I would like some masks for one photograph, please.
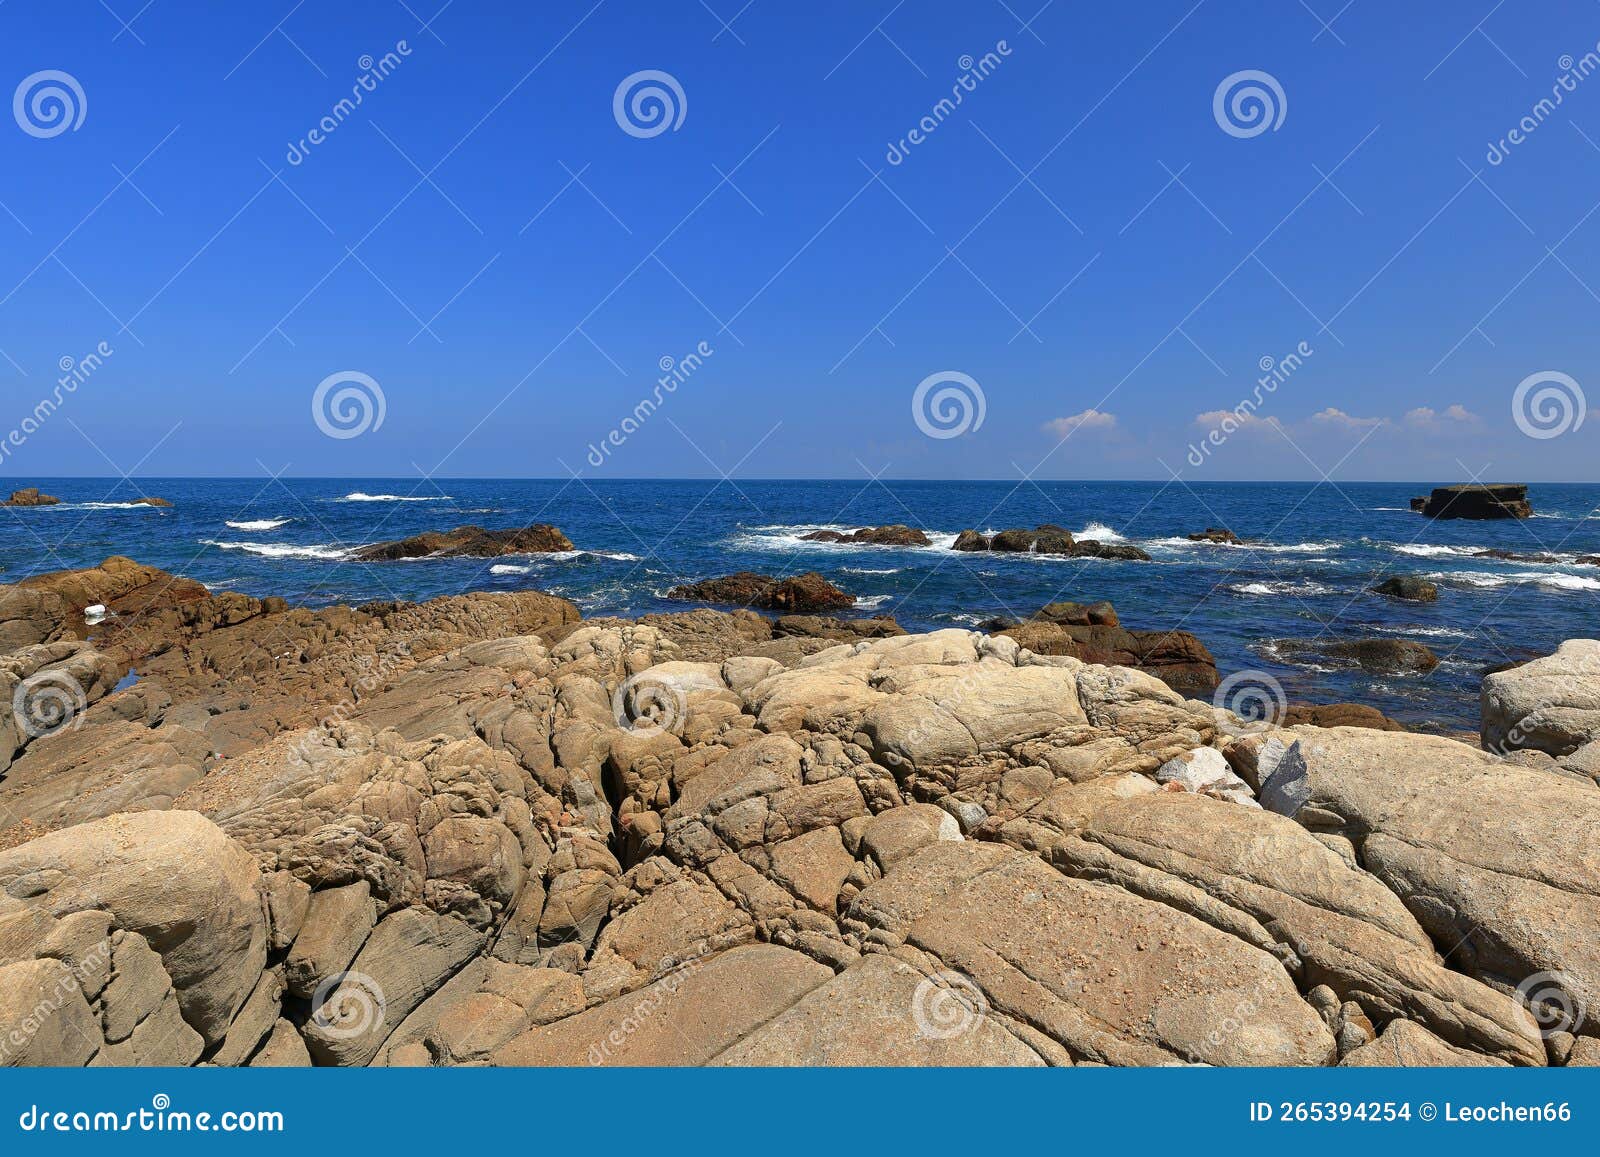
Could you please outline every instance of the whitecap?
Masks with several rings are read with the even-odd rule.
[[[1503,573],[1457,571],[1433,573],[1425,576],[1435,581],[1450,582],[1484,588],[1498,588],[1506,585],[1528,583],[1552,589],[1569,591],[1588,590],[1600,590],[1600,578],[1567,574],[1559,572],[1534,572],[1526,571]]]
[[[445,495],[431,496],[403,496],[391,494],[369,494],[359,491],[353,492],[335,500],[342,502],[423,502],[447,500],[452,500],[450,496]]]
[[[1073,538],[1078,541],[1096,541],[1108,543],[1118,543],[1128,541],[1123,535],[1102,523],[1093,520],[1083,529],[1074,533]]]
[[[1229,589],[1240,594],[1265,596],[1270,595],[1311,596],[1325,595],[1335,593],[1335,588],[1313,581],[1263,581],[1230,585]]]
[[[728,544],[740,549],[764,551],[782,550],[788,552],[800,550],[834,551],[868,551],[950,549],[959,535],[955,532],[923,531],[930,541],[928,547],[856,542],[839,543],[805,539],[804,535],[824,530],[847,534],[860,530],[860,524],[780,524],[742,528],[742,532],[729,537]]]
[[[854,605],[856,610],[873,610],[882,606],[893,597],[887,594],[873,596],[858,597]]]
[[[331,545],[304,545],[243,542],[227,542],[215,540],[201,540],[203,544],[216,547],[223,550],[235,550],[269,558],[341,560],[349,556],[351,548]]]
[[[498,575],[521,574],[528,574],[534,569],[530,566],[523,566],[508,564],[494,564],[489,569],[490,573]]]
[[[148,503],[126,502],[62,502],[33,509],[80,510],[153,510],[159,508]]]
[[[1385,544],[1397,552],[1420,557],[1453,556],[1469,557],[1484,548],[1473,546],[1466,547],[1437,544],[1409,543],[1405,544]]]
[[[856,567],[840,567],[842,573],[865,575],[887,575],[899,573],[904,568],[878,568]]]
[[[275,530],[291,522],[293,518],[283,517],[284,518],[254,520],[226,521],[225,525],[231,528],[248,531],[258,531]]]
[[[1449,627],[1398,626],[1374,625],[1370,629],[1378,633],[1399,635],[1409,637],[1443,638],[1460,639],[1472,637],[1469,632]]]

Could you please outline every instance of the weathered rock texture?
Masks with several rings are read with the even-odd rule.
[[[0,1061],[11,1064],[524,1065],[1569,1064],[1600,1055],[1591,1009],[1600,1004],[1600,790],[1565,757],[1527,750],[1510,759],[1446,739],[1358,727],[1264,727],[1188,698],[1150,673],[1035,649],[1017,632],[905,634],[891,624],[706,611],[581,623],[571,605],[542,595],[489,595],[309,612],[212,595],[113,565],[0,591],[12,635],[5,670],[69,668],[93,685],[76,727],[29,739],[0,779]],[[1579,661],[1590,642],[1510,673],[1579,712],[1600,680]],[[93,650],[69,635],[76,603],[102,589],[141,601]],[[1059,606],[1026,627],[1119,631],[1109,606]],[[105,683],[135,653],[143,678],[119,693]],[[1496,686],[1508,720],[1526,719],[1525,700]]]

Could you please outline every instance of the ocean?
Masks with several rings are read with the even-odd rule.
[[[1434,483],[1234,483],[659,480],[441,480],[419,486],[416,479],[145,479],[135,489],[108,479],[16,479],[62,498],[61,506],[6,510],[0,582],[51,569],[86,567],[116,553],[223,588],[312,607],[386,599],[420,600],[464,591],[538,589],[571,598],[587,617],[683,610],[663,594],[677,583],[745,570],[782,575],[814,570],[858,598],[857,615],[891,615],[910,630],[973,626],[995,616],[1025,617],[1052,600],[1111,600],[1127,628],[1189,630],[1210,647],[1224,676],[1246,670],[1269,674],[1295,702],[1366,702],[1413,726],[1476,730],[1480,676],[1488,667],[1547,653],[1565,638],[1600,634],[1600,566],[1576,563],[1579,555],[1600,554],[1600,485],[1534,484],[1528,493],[1537,516],[1518,522],[1431,521],[1409,510],[1408,501]],[[470,523],[500,529],[537,521],[555,524],[580,548],[569,554],[479,560],[431,559],[375,564],[349,562],[352,546]],[[1150,562],[954,552],[948,548],[959,530],[1034,526],[1048,521],[1080,537],[1137,544],[1153,556]],[[1374,675],[1284,653],[1279,640],[1385,638],[1426,642],[1443,660],[1429,675]],[[904,523],[924,529],[935,545],[918,549],[802,542],[807,530]],[[1367,589],[1394,574],[1423,574],[1441,589],[1434,604],[1394,602]],[[1184,535],[1221,525],[1254,542],[1241,547],[1193,543]],[[1558,555],[1559,562],[1531,562],[1472,557],[1486,548]],[[140,492],[169,499],[171,509],[128,505]]]

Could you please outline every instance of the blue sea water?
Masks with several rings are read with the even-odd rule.
[[[1485,668],[1551,651],[1562,639],[1600,634],[1600,567],[1574,561],[1600,552],[1600,485],[1547,484],[1529,489],[1536,517],[1516,522],[1431,521],[1409,511],[1408,501],[1433,483],[1220,483],[851,481],[449,480],[419,485],[416,479],[145,479],[134,485],[107,479],[26,479],[64,500],[56,507],[5,510],[0,582],[51,569],[89,566],[117,553],[223,588],[314,607],[379,599],[418,600],[470,590],[542,589],[575,600],[586,617],[684,609],[662,596],[677,583],[749,569],[775,575],[815,570],[858,598],[858,614],[892,615],[911,630],[973,625],[995,616],[1024,617],[1054,599],[1111,600],[1126,627],[1191,631],[1208,644],[1223,673],[1260,670],[1278,681],[1292,701],[1365,701],[1410,724],[1476,730],[1478,683]],[[502,529],[537,521],[558,525],[580,549],[570,554],[480,560],[436,559],[362,565],[346,558],[351,546],[469,523]],[[1152,562],[960,553],[947,548],[961,528],[1031,527],[1046,521],[1063,525],[1079,536],[1135,543],[1152,554]],[[1411,638],[1431,646],[1444,661],[1428,676],[1379,676],[1286,657],[1276,639]],[[845,529],[894,521],[926,529],[934,547],[898,548],[807,543],[799,535],[824,526]],[[1435,604],[1397,603],[1367,590],[1383,576],[1425,574],[1441,588]],[[1256,540],[1243,548],[1191,543],[1183,535],[1219,525]],[[1561,562],[1537,563],[1471,557],[1485,547],[1560,555]],[[127,505],[140,492],[170,499],[171,509]]]

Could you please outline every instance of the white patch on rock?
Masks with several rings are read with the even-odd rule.
[[[1167,761],[1156,772],[1156,780],[1165,785],[1175,785],[1182,790],[1252,807],[1259,807],[1247,784],[1235,774],[1220,751],[1211,747],[1199,747]]]

